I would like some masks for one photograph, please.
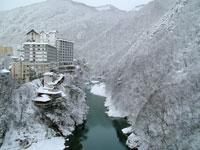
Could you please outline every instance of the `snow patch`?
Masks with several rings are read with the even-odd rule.
[[[101,96],[106,97],[105,84],[106,83],[99,83],[101,84],[96,84],[91,87],[91,91],[89,91],[93,94]]]
[[[51,90],[51,91],[44,88],[45,87],[40,87],[37,91],[37,93],[48,94],[60,94],[63,93],[59,90],[55,90],[57,89]]]
[[[93,80],[89,82],[92,84],[98,84],[100,82],[96,80]]]
[[[116,107],[114,105],[112,99],[111,101],[111,96],[108,96],[106,99],[105,103],[105,107],[107,107],[108,111],[106,113],[109,117],[118,118],[124,118],[128,116],[128,114],[124,112],[122,112],[118,109],[116,109]]]
[[[129,127],[122,129],[123,134],[127,134],[125,135],[130,134],[133,132],[133,129],[131,125],[130,127]]]
[[[30,150],[62,150],[66,147],[64,145],[65,141],[64,138],[59,137],[55,137],[51,139],[46,139],[37,143],[31,144],[33,145],[29,148],[27,149]]]
[[[53,76],[53,72],[47,72],[42,75],[46,76]]]
[[[45,95],[43,95],[40,97],[35,98],[33,101],[42,102],[46,102],[51,101],[50,97],[49,96],[44,94]]]
[[[10,73],[10,71],[6,69],[2,69],[1,71],[0,69],[0,73]]]
[[[132,10],[137,11],[138,11],[144,7],[145,5],[144,3],[143,5],[139,5],[137,6]]]

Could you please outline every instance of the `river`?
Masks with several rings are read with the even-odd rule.
[[[73,132],[73,136],[70,136],[69,139],[70,140],[65,143],[70,147],[66,150],[127,150],[127,148],[125,144],[126,142],[127,137],[122,134],[121,129],[130,126],[126,123],[126,119],[112,119],[108,117],[105,113],[106,109],[104,106],[105,97],[98,96],[91,93],[90,94],[90,90],[86,90],[86,95],[87,103],[90,108],[88,113],[87,120],[84,125],[77,127],[75,131]]]

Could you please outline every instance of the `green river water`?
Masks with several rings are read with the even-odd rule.
[[[84,125],[77,127],[73,134],[73,136],[69,137],[69,141],[66,144],[69,146],[68,150],[127,150],[127,148],[125,144],[126,142],[127,137],[122,134],[121,129],[130,126],[126,123],[126,119],[113,119],[108,117],[105,113],[106,109],[104,106],[105,97],[98,96],[91,93],[90,94],[90,90],[86,90],[86,95],[87,103],[90,108],[88,113],[87,120]]]

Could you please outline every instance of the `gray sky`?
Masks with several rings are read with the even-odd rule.
[[[111,4],[120,9],[125,10],[130,10],[134,8],[136,6],[142,4],[147,3],[152,0],[73,0],[75,1],[84,3],[91,6],[103,6],[101,5]],[[46,1],[44,0],[0,0],[0,11],[2,11],[12,9],[18,7],[24,6],[39,2]]]

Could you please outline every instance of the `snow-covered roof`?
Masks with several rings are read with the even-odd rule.
[[[47,72],[42,75],[44,76],[53,76],[53,73],[51,72]]]
[[[34,29],[30,30],[27,34],[27,35],[32,32],[37,33],[35,34],[40,34],[35,30]]]
[[[1,71],[0,69],[0,73],[10,73],[10,71],[6,69],[2,69]]]
[[[48,90],[53,90],[54,88],[55,87],[51,87],[47,86],[49,87],[45,86],[44,85],[43,89]]]
[[[51,101],[50,97],[47,95],[45,94],[40,97],[35,98],[33,101],[42,102],[46,102]]]
[[[58,38],[57,41],[62,41],[70,43],[75,43],[73,41],[61,39],[62,38]]]
[[[18,60],[20,61],[24,61],[24,58],[23,57],[19,57]]]
[[[97,84],[101,82],[97,80],[93,80],[91,81],[90,82],[90,83],[95,84]]]
[[[60,74],[59,78],[55,81],[53,82],[56,84],[65,76],[62,74]]]
[[[42,42],[27,42],[23,43],[24,45],[28,44],[35,45],[50,45],[48,43]]]
[[[18,59],[18,57],[14,56],[9,56],[13,59]]]
[[[62,92],[58,90],[50,90],[43,88],[45,87],[40,87],[37,91],[37,93],[48,94],[61,94]]]
[[[43,33],[47,34],[47,35],[49,34],[45,31],[41,31],[40,34]]]
[[[58,84],[58,82],[65,76],[62,74],[60,74],[59,78],[53,82],[48,83],[48,85],[54,85]]]
[[[57,33],[59,31],[55,30],[50,30],[49,33]]]

